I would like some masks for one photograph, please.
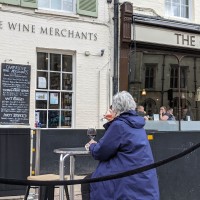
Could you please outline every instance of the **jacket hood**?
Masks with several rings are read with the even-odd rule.
[[[109,123],[104,124],[104,128],[107,129],[113,121],[117,121],[118,120],[123,121],[131,127],[134,128],[139,129],[144,127],[145,123],[145,119],[143,117],[139,116],[135,110],[130,110],[130,111],[122,113],[112,121],[108,122]]]

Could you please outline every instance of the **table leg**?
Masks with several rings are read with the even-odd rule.
[[[65,158],[69,156],[69,154],[63,155],[62,153],[60,156],[59,168],[60,180],[64,180],[64,164]],[[64,200],[64,186],[60,186],[60,192],[58,193],[60,193],[59,197],[61,197],[58,199],[63,200]]]
[[[70,157],[70,180],[74,180],[74,170],[75,162],[75,158],[72,154]],[[74,185],[70,185],[70,200],[74,200]]]

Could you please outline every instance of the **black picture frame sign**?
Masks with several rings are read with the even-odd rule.
[[[29,120],[30,98],[30,72],[31,66],[29,65],[12,64],[6,63],[2,63],[1,72],[1,96],[0,107],[1,111],[0,116],[0,124],[8,124],[12,125],[19,124],[29,124]]]

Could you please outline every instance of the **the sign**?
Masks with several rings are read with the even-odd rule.
[[[198,34],[190,33],[174,30],[157,27],[140,25],[136,25],[135,32],[135,40],[138,41],[146,42],[156,44],[161,44],[175,46],[183,47],[200,49],[200,35]],[[151,33],[152,34],[147,34],[147,33]]]
[[[19,32],[23,33],[38,34],[49,36],[54,36],[64,38],[71,38],[84,40],[93,41],[97,41],[98,37],[97,33],[93,32],[88,32],[84,30],[76,30],[66,27],[60,27],[42,26],[37,26],[34,24],[26,24],[19,22],[12,22],[0,21],[0,30],[4,30],[4,28],[8,28],[9,31]]]
[[[29,118],[30,84],[30,65],[24,65],[14,64],[2,63],[1,76],[1,96],[0,107],[1,111],[0,116],[0,124],[29,124]]]

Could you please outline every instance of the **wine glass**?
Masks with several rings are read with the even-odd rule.
[[[96,128],[88,128],[87,133],[87,135],[91,140],[95,138],[97,133],[96,130]]]

